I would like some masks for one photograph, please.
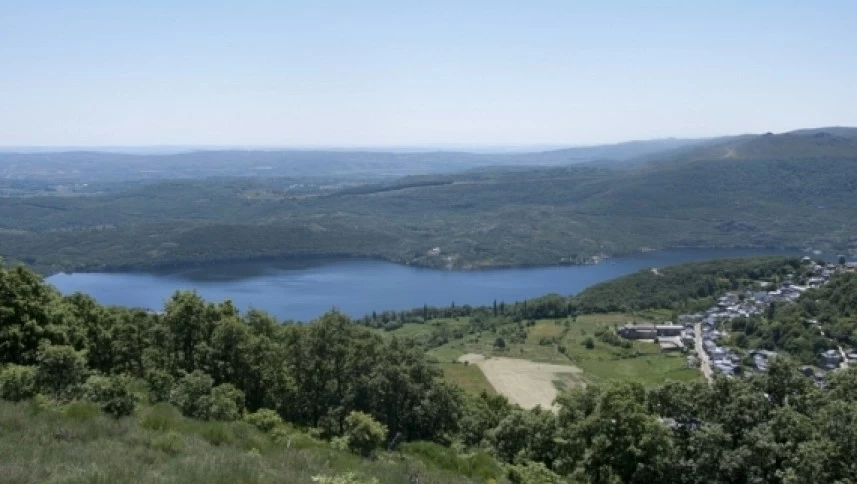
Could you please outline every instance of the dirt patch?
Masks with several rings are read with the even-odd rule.
[[[524,408],[531,409],[540,404],[543,408],[551,408],[554,400],[558,394],[554,381],[559,380],[566,383],[566,386],[582,385],[582,370],[574,366],[540,363],[522,359],[499,357],[486,358],[480,354],[469,353],[460,357],[457,361],[466,362],[478,366],[498,393],[505,395],[511,401]]]

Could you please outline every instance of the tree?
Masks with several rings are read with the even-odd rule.
[[[370,456],[376,448],[380,447],[386,439],[387,433],[387,428],[365,413],[357,411],[350,412],[345,420],[345,436],[348,442],[348,447],[353,451],[365,457]]]
[[[76,293],[63,299],[65,310],[65,323],[73,333],[73,341],[70,342],[76,349],[86,351],[88,367],[102,373],[109,373],[113,371],[114,365],[114,338],[112,332],[119,325],[114,316],[115,312],[111,313],[89,296],[80,293]]]
[[[167,350],[169,354],[173,373],[179,371],[191,372],[204,366],[210,352],[207,342],[220,315],[214,306],[206,303],[196,292],[177,291],[166,304],[163,320],[168,331]]]
[[[211,393],[213,386],[213,378],[201,371],[197,370],[187,374],[176,382],[170,393],[170,402],[174,405],[186,416],[201,419],[207,419],[209,410]]]
[[[175,380],[170,374],[165,371],[157,369],[152,369],[146,375],[146,380],[148,384],[149,395],[149,399],[151,403],[165,402],[170,400],[170,396]]]
[[[844,255],[840,255],[838,258],[838,264],[842,266],[843,266],[846,264],[847,260],[845,256]]]
[[[505,340],[501,337],[497,337],[494,343],[494,347],[498,349],[505,349],[506,345],[506,344]]]
[[[66,335],[61,324],[62,312],[57,310],[60,297],[52,287],[44,283],[38,275],[22,267],[11,269],[0,268],[0,364],[9,363],[31,365],[37,362],[40,345],[46,342],[54,344],[64,344]]]
[[[144,377],[146,366],[145,357],[147,350],[153,351],[156,346],[152,337],[156,324],[155,317],[142,310],[124,310],[114,315],[112,335],[113,372],[126,373],[138,377]]]
[[[59,345],[48,345],[39,351],[36,375],[37,388],[41,392],[46,393],[59,400],[68,400],[75,396],[79,387],[84,381],[87,375],[86,358],[83,352],[76,351],[71,346]]]

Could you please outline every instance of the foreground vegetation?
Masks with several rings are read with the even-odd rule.
[[[38,482],[99,482],[302,483],[318,482],[318,478],[339,478],[338,482],[406,483],[417,475],[422,483],[452,483],[481,482],[501,475],[500,465],[485,454],[461,456],[435,444],[404,444],[396,453],[378,452],[374,459],[366,459],[282,424],[269,432],[262,432],[248,423],[192,420],[181,416],[178,410],[169,405],[141,406],[134,415],[117,419],[101,412],[96,405],[81,402],[59,405],[33,402],[17,403],[0,402],[0,481],[11,484]],[[354,481],[345,480],[350,473]]]
[[[240,315],[230,303],[209,304],[192,293],[176,293],[161,314],[101,306],[82,294],[62,297],[33,273],[20,267],[0,270],[0,399],[0,477],[5,482],[107,482],[148,480],[170,482],[310,482],[314,476],[334,482],[510,482],[514,483],[613,482],[666,483],[848,481],[857,480],[857,368],[832,373],[823,389],[801,374],[787,357],[774,358],[768,372],[747,378],[656,382],[623,362],[652,362],[642,346],[613,341],[606,330],[630,314],[583,313],[577,299],[552,296],[516,305],[499,304],[490,308],[420,308],[423,324],[407,323],[405,313],[381,313],[356,323],[335,312],[307,325],[280,324],[258,311]],[[466,368],[445,366],[462,344],[482,345],[485,338],[497,354],[533,351],[532,358],[571,360],[589,375],[589,385],[560,388],[556,411],[520,409],[498,395],[467,393],[443,380],[443,372],[477,390],[485,384]],[[844,329],[857,309],[857,275],[844,274],[811,298]],[[741,286],[747,271],[764,278],[795,267],[785,258],[703,265],[710,276],[730,271],[724,287]],[[667,313],[708,294],[688,293],[688,298],[645,305],[647,289],[628,290],[640,317]],[[687,379],[666,369],[658,378]],[[684,284],[707,287],[702,276]],[[426,356],[426,349],[438,356],[443,366]],[[620,280],[615,287],[637,287]]]

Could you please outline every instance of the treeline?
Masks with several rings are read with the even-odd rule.
[[[575,297],[575,305],[581,312],[623,312],[648,309],[678,309],[684,306],[707,307],[712,297],[728,290],[740,289],[748,282],[795,274],[802,270],[799,258],[767,257],[727,259],[680,265],[658,270],[646,270],[592,286]],[[692,304],[701,300],[701,304]]]
[[[442,307],[424,305],[422,308],[414,308],[409,310],[373,312],[354,321],[365,326],[391,331],[399,328],[406,323],[422,323],[440,319],[469,317],[478,321],[493,318],[501,318],[509,322],[549,318],[562,318],[576,314],[576,307],[572,298],[561,296],[554,293],[541,297],[509,303],[495,300],[491,306],[456,305],[453,301],[450,306]]]
[[[483,319],[502,318],[509,322],[516,322],[550,318],[566,318],[584,314],[618,312],[630,312],[651,309],[685,310],[690,311],[706,308],[712,304],[714,297],[726,291],[740,289],[760,280],[780,280],[791,274],[799,280],[807,270],[796,257],[752,257],[719,260],[679,265],[655,271],[645,270],[594,285],[573,296],[564,296],[553,294],[527,300],[511,302],[496,301],[490,306],[452,305],[445,307],[425,306],[404,311],[377,311],[358,319],[359,323],[370,327],[393,330],[407,323],[422,323],[436,319],[470,317]]]

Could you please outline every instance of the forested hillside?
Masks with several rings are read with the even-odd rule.
[[[153,470],[176,481],[310,482],[311,473],[340,475],[341,482],[449,482],[492,479],[520,483],[581,482],[661,482],[665,483],[846,481],[856,479],[857,369],[834,372],[825,389],[815,385],[784,358],[776,358],[767,373],[749,378],[717,378],[712,382],[669,383],[647,391],[640,383],[620,382],[570,389],[558,398],[558,412],[519,409],[498,396],[469,396],[444,381],[434,363],[411,339],[383,338],[334,312],[308,325],[282,325],[258,311],[240,315],[229,302],[208,303],[191,293],[176,293],[160,314],[100,306],[84,295],[62,297],[28,269],[0,270],[0,398],[30,403],[0,404],[2,471],[5,482],[32,482],[74,475],[83,480],[137,480],[153,478]],[[853,280],[844,279],[815,296],[844,316],[856,314]],[[718,273],[725,278],[745,276],[751,266],[732,263]],[[126,453],[121,466],[113,449]],[[219,463],[203,460],[211,452]]]
[[[45,271],[138,268],[269,257],[303,257],[309,255],[371,257],[424,266],[463,269],[523,265],[545,265],[588,262],[595,255],[621,255],[648,249],[679,247],[807,247],[854,253],[857,247],[857,142],[853,138],[819,132],[803,134],[765,135],[699,148],[666,161],[627,171],[583,166],[529,169],[485,169],[462,174],[409,177],[377,184],[305,187],[291,179],[233,179],[177,181],[133,186],[94,196],[36,196],[0,198],[0,256],[21,261]]]

